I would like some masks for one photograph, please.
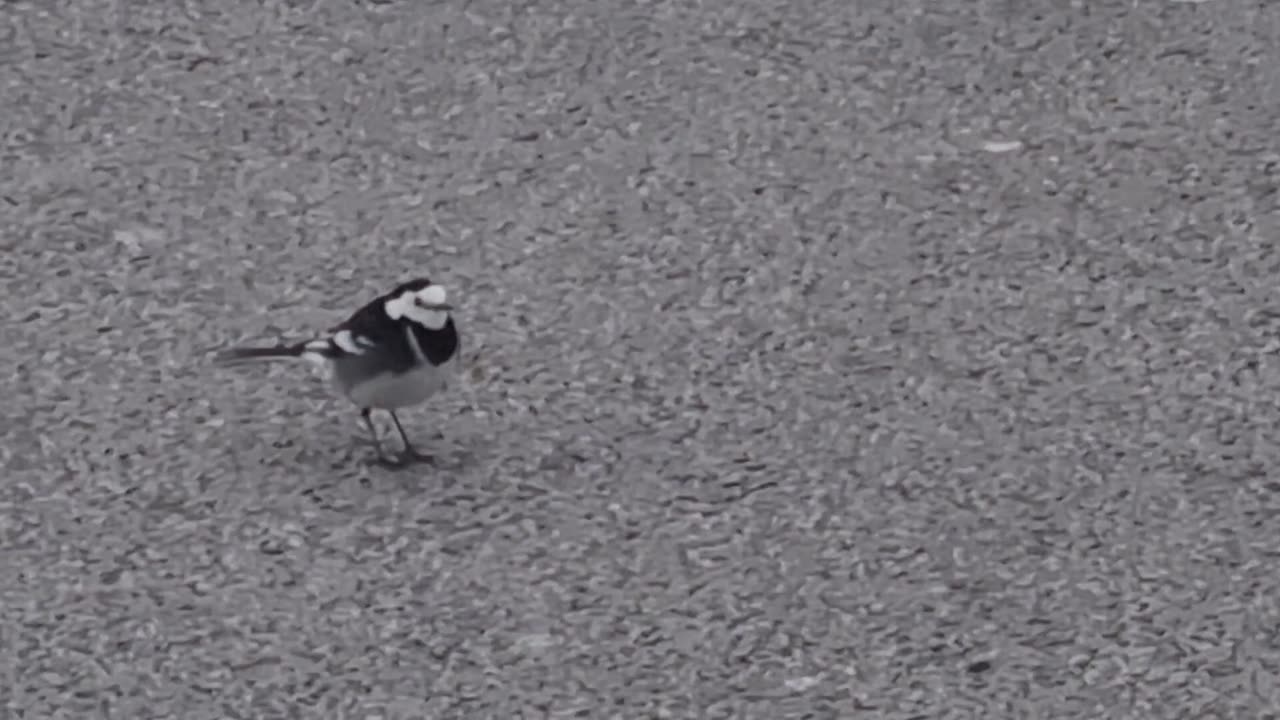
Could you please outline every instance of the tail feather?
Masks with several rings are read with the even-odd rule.
[[[291,345],[281,345],[270,347],[239,347],[222,351],[218,356],[218,363],[225,365],[235,365],[275,360],[300,358],[321,366],[347,353],[337,346],[332,338],[321,338]]]
[[[308,350],[305,343],[293,345],[283,345],[272,347],[240,347],[228,349],[218,353],[217,360],[221,365],[234,365],[283,359],[292,359],[300,357]]]

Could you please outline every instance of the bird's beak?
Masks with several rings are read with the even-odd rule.
[[[441,311],[452,311],[452,305],[445,303],[436,304],[424,302],[417,299],[416,304],[420,307],[428,310]]]

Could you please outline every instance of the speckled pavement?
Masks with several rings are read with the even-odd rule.
[[[124,0],[0,3],[0,280],[3,284],[0,529],[0,719],[809,719],[1270,718],[1279,712],[1280,537],[1277,195],[1280,4],[1252,2],[931,2],[584,0],[130,2]],[[231,343],[305,338],[397,281],[420,273],[452,287],[464,333],[465,367],[455,390],[404,418],[437,465],[395,472],[372,465],[356,413],[308,369],[212,367],[207,353]]]

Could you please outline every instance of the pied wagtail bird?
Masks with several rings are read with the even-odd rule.
[[[322,337],[296,344],[271,347],[238,347],[220,352],[219,360],[225,364],[300,358],[328,368],[335,389],[358,407],[382,463],[399,466],[409,459],[430,462],[432,457],[418,452],[412,445],[394,411],[423,402],[444,388],[459,355],[459,338],[445,289],[425,278],[411,279],[365,305]],[[388,410],[405,446],[400,461],[393,461],[384,453],[370,414],[375,409]]]

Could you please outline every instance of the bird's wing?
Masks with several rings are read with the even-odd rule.
[[[363,357],[370,358],[376,356],[381,364],[394,371],[408,369],[415,361],[413,350],[408,344],[401,324],[386,315],[382,304],[379,299],[359,309],[343,322],[329,329],[328,335],[312,342],[317,345],[326,344],[325,354],[332,359]]]

